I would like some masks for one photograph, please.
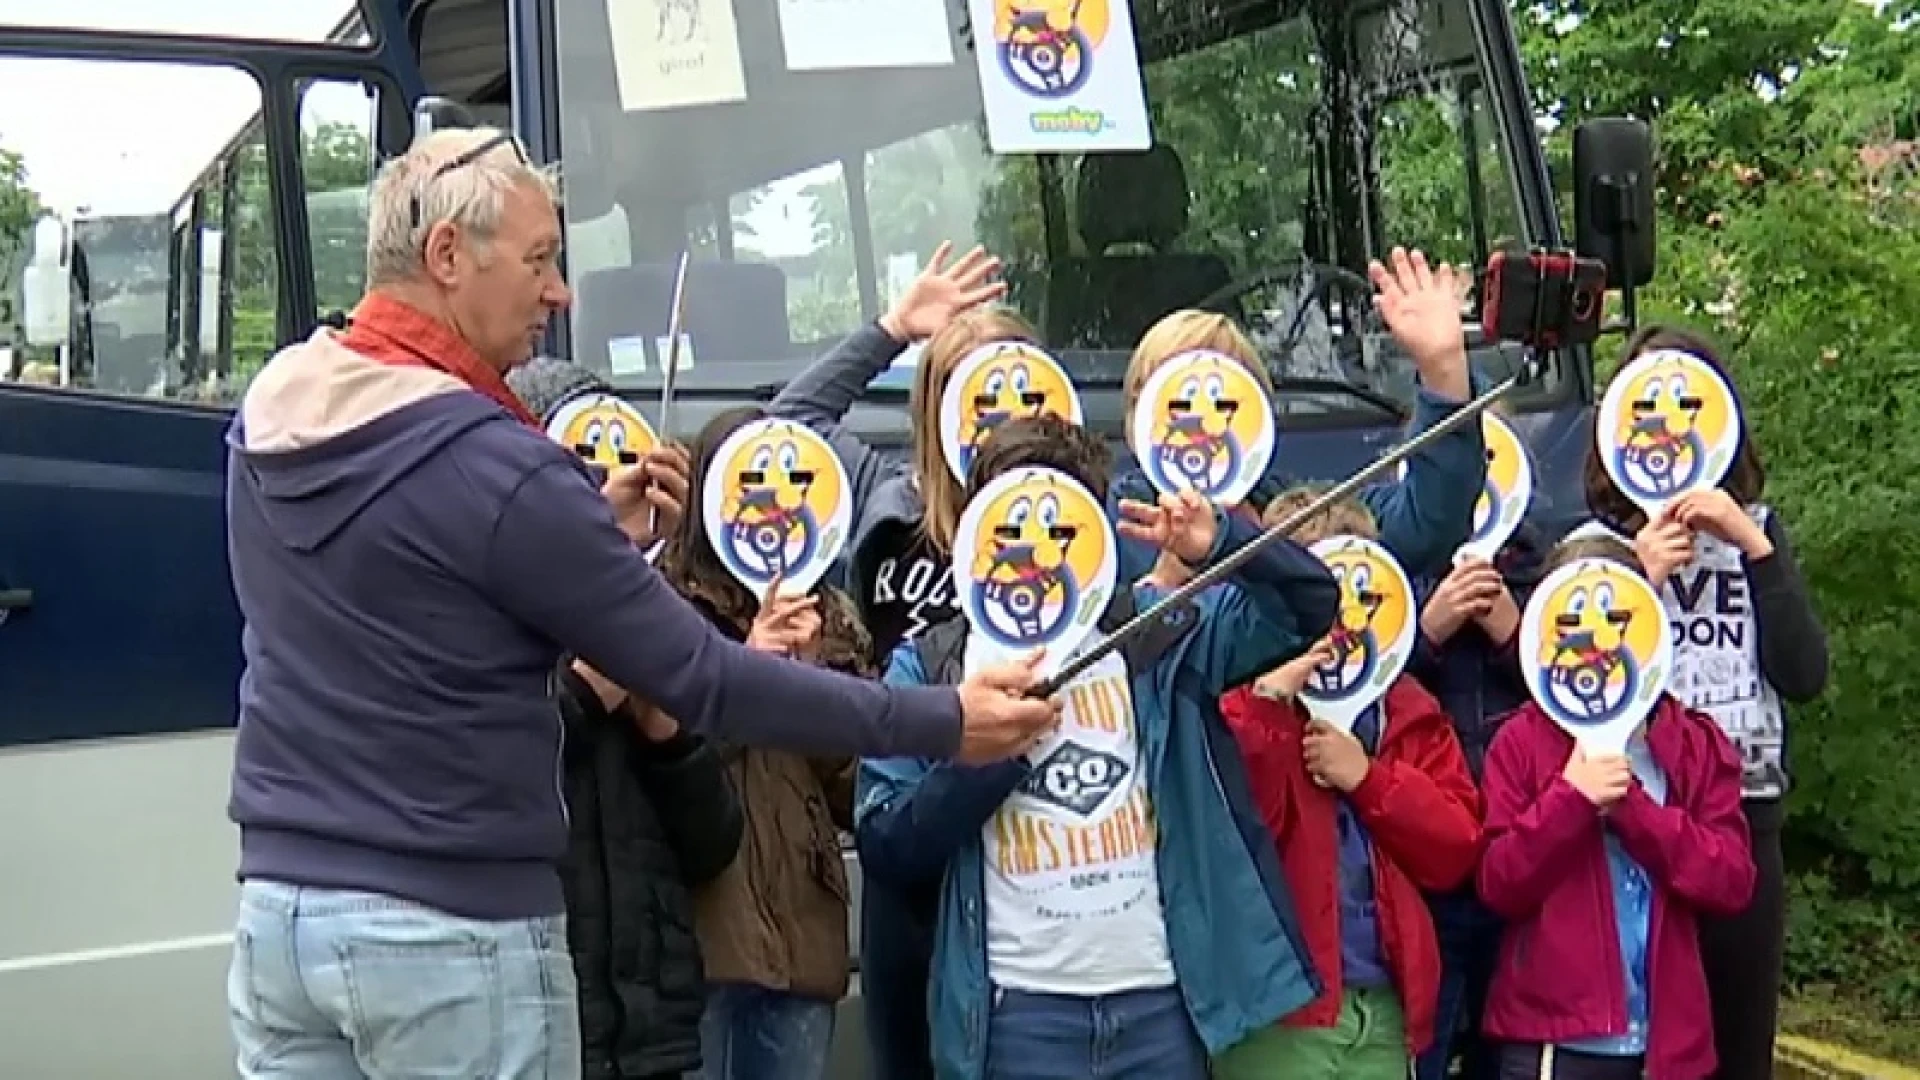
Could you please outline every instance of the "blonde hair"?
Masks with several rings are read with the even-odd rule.
[[[1298,545],[1309,546],[1331,536],[1349,535],[1371,540],[1378,540],[1378,527],[1372,512],[1356,498],[1348,497],[1335,502],[1325,510],[1307,521],[1290,536]],[[1275,497],[1268,505],[1262,515],[1263,524],[1270,528],[1304,510],[1323,495],[1324,489],[1308,486],[1291,489]]]
[[[504,216],[507,193],[519,187],[530,187],[557,206],[559,197],[557,169],[528,164],[517,143],[510,145],[499,129],[481,127],[469,129],[452,128],[435,131],[416,142],[407,152],[384,165],[373,183],[369,200],[367,278],[369,286],[389,285],[417,279],[424,268],[426,237],[433,226],[443,221],[455,224],[479,243],[489,243]],[[469,163],[441,172],[443,167],[496,138],[502,141]]]
[[[1161,366],[1174,357],[1186,352],[1203,349],[1221,353],[1240,362],[1270,398],[1274,391],[1270,376],[1253,343],[1232,320],[1220,314],[1184,308],[1168,314],[1147,330],[1131,356],[1124,378],[1124,415],[1130,418],[1144,385]],[[1131,426],[1129,422],[1125,427],[1131,441]]]
[[[948,551],[966,500],[964,489],[947,462],[940,434],[940,401],[955,366],[976,348],[996,342],[1015,341],[1039,346],[1040,334],[1027,320],[1009,307],[984,307],[965,311],[927,341],[918,360],[910,395],[913,438],[912,471],[924,509],[921,530],[940,552]]]

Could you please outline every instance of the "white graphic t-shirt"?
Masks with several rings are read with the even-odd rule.
[[[1773,800],[1785,794],[1786,780],[1783,759],[1784,714],[1780,699],[1761,671],[1758,640],[1758,621],[1740,548],[1705,532],[1696,533],[1696,559],[1670,576],[1661,590],[1671,622],[1675,650],[1670,692],[1688,706],[1712,716],[1740,752],[1744,763],[1743,796]],[[1764,529],[1767,509],[1758,506],[1749,512]]]
[[[1034,768],[984,828],[988,971],[993,985],[1027,991],[1087,996],[1174,985],[1176,980],[1168,946],[1155,860],[1157,826],[1144,781],[1130,685],[1123,658],[1111,654],[1068,686],[1060,728],[1027,756]]]

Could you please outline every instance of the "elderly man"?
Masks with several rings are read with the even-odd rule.
[[[567,845],[566,808],[558,785],[563,733],[548,687],[561,655],[571,654],[697,731],[805,752],[995,760],[1023,750],[1056,719],[1053,705],[1027,699],[1031,667],[996,668],[953,690],[900,691],[835,675],[730,643],[667,588],[635,548],[656,508],[675,514],[685,494],[685,458],[660,454],[595,491],[582,464],[546,438],[504,381],[570,297],[556,263],[561,236],[552,182],[498,131],[435,132],[381,172],[370,195],[369,291],[344,334],[323,330],[278,354],[253,382],[229,434],[228,529],[233,583],[246,624],[231,812],[241,831],[242,898],[229,981],[230,1012],[243,1076],[266,1078],[379,1077],[554,1078],[580,1075],[577,1010],[556,865]]]

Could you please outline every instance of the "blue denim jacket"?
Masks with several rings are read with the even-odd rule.
[[[1281,541],[1260,552],[1233,580],[1200,596],[1195,627],[1131,681],[1146,776],[1160,828],[1157,862],[1170,948],[1190,1015],[1210,1054],[1222,1051],[1317,997],[1321,983],[1312,971],[1269,836],[1261,826],[1239,757],[1216,707],[1220,693],[1296,655],[1329,628],[1337,602],[1337,588],[1323,565],[1298,546]],[[863,761],[855,820],[864,867],[869,874],[900,880],[923,880],[945,868],[929,1003],[937,1075],[972,1080],[984,1073],[990,988],[987,967],[982,827],[1028,768],[1022,759],[978,769],[918,758]],[[895,652],[886,681],[909,685],[928,681],[913,646]],[[1223,514],[1215,560],[1257,535],[1251,524]],[[1142,608],[1158,599],[1156,589],[1136,586]]]

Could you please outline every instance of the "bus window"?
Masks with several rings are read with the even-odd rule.
[[[1011,302],[1036,324],[1084,386],[1115,382],[1144,329],[1170,310],[1207,305],[1244,323],[1278,373],[1344,379],[1406,402],[1412,393],[1412,370],[1364,301],[1366,261],[1386,236],[1454,253],[1456,238],[1515,231],[1507,189],[1511,149],[1479,103],[1449,118],[1451,140],[1366,139],[1371,103],[1463,84],[1481,74],[1466,0],[1397,0],[1394,4],[1275,0],[1258,4],[1179,0],[1132,6],[1154,146],[1149,152],[993,153],[986,137],[980,81],[965,4],[912,0],[946,21],[949,47],[888,58],[880,31],[828,67],[808,41],[788,41],[782,0],[691,0],[634,32],[707,36],[684,70],[645,48],[617,46],[607,0],[554,0],[569,232],[619,233],[618,258],[571,264],[575,358],[638,390],[658,385],[659,369],[630,347],[662,340],[679,252],[694,249],[685,320],[698,364],[681,385],[736,391],[781,385],[839,335],[871,318],[940,240],[987,243],[1006,263]],[[1417,215],[1407,194],[1443,168],[1462,178],[1477,172],[1486,221],[1475,226],[1475,199],[1420,197]],[[1334,394],[1317,411],[1356,406],[1352,395]],[[1461,132],[1462,116],[1476,116],[1470,142]]]
[[[73,328],[65,347],[29,347],[29,368],[58,375],[35,380],[108,393],[201,401],[222,400],[241,373],[257,368],[274,346],[278,281],[259,112],[262,95],[255,79],[240,69],[206,65],[0,56],[0,148],[19,157],[22,172],[13,184],[0,178],[0,248],[20,243],[43,213],[70,225]]]
[[[379,105],[377,89],[357,80],[309,80],[301,91],[302,169],[315,276],[316,316],[323,319],[337,312],[350,312],[364,292],[369,212],[369,192],[376,164],[373,148]]]
[[[1391,98],[1378,109],[1372,135],[1375,160],[1394,164],[1381,170],[1377,250],[1419,244],[1432,255],[1457,263],[1484,264],[1490,252],[1518,239],[1521,233],[1512,175],[1491,133],[1495,121],[1487,108],[1485,92],[1478,79],[1466,79],[1434,91]]]
[[[832,343],[880,312],[863,310],[852,241],[848,178],[842,163],[837,161],[762,185],[730,198],[728,228],[735,260],[778,268],[786,286],[786,322],[791,340],[805,344]]]

